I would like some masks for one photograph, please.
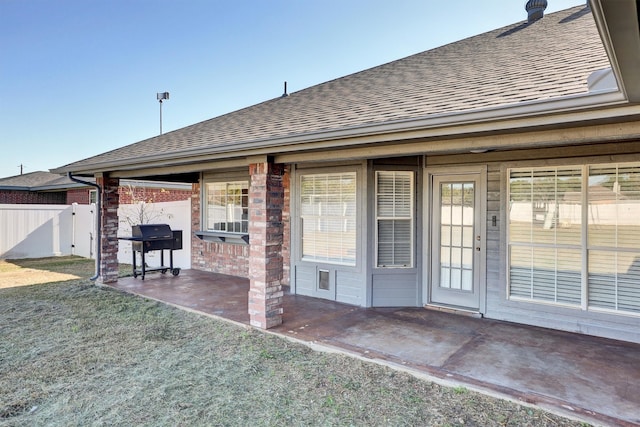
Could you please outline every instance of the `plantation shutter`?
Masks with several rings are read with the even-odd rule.
[[[376,212],[377,234],[376,238],[377,246],[377,267],[413,267],[413,213],[414,209],[413,182],[414,173],[410,171],[376,171]]]

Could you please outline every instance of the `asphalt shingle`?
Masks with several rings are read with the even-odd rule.
[[[9,177],[3,178],[0,179],[0,188],[24,188],[24,189],[48,185],[69,184],[74,183],[65,176],[64,177],[44,171],[37,171]]]
[[[610,66],[590,10],[585,6],[579,6],[551,14],[533,23],[521,22],[298,91],[286,97],[277,98],[133,144],[72,164],[83,167],[106,162],[127,164],[161,152],[178,156],[181,152],[219,147],[228,144],[257,141],[426,117],[446,113],[460,113],[480,109],[588,93],[587,77],[593,72]]]

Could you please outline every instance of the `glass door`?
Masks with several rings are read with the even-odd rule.
[[[458,307],[476,311],[480,310],[480,255],[483,248],[483,239],[481,223],[480,194],[479,188],[480,174],[464,174],[460,175],[433,175],[432,188],[432,218],[430,302],[435,304]]]

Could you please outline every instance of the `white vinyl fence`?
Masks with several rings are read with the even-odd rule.
[[[191,267],[191,202],[190,199],[182,201],[155,203],[148,204],[144,203],[128,205],[120,205],[118,213],[120,222],[118,236],[131,236],[131,225],[142,223],[157,223],[168,224],[172,230],[182,230],[183,250],[173,251],[174,267],[187,269]],[[132,260],[131,242],[120,239],[118,257],[119,262],[131,264]],[[145,254],[145,262],[151,267],[160,266],[160,251],[155,251]],[[165,250],[164,257],[165,266],[169,264],[169,253]]]
[[[87,257],[91,257],[91,240],[93,236],[93,207],[77,205],[27,205],[1,204],[0,209],[0,258],[6,259],[29,258],[35,258],[76,254]],[[77,253],[74,242],[84,240],[76,233],[84,234],[86,242],[82,242],[83,253]]]
[[[95,259],[96,253],[95,224],[95,205],[30,205],[0,204],[0,259],[40,258],[54,256],[75,255]],[[191,205],[189,200],[184,201],[156,203],[140,205],[121,205],[118,212],[120,221],[118,236],[128,236],[132,233],[129,221],[134,225],[140,218],[140,213],[144,214],[143,222],[168,223],[173,230],[183,230],[183,249],[174,252],[174,267],[190,268]],[[121,263],[132,263],[131,242],[120,240],[118,258]],[[147,264],[153,266],[159,263],[159,252],[152,252],[147,255]],[[168,254],[165,250],[165,263],[168,263]]]

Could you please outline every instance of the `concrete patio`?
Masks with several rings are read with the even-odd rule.
[[[636,344],[509,323],[475,318],[420,308],[384,308],[366,309],[319,299],[286,294],[284,300],[283,324],[268,331],[332,350],[343,352],[410,372],[441,383],[457,385],[538,406],[548,410],[599,425],[631,426],[640,424],[640,344]],[[122,278],[111,287],[208,315],[215,316],[249,326],[247,307],[249,284],[247,279],[193,270],[183,270],[178,277],[167,274],[150,274],[144,279]]]

